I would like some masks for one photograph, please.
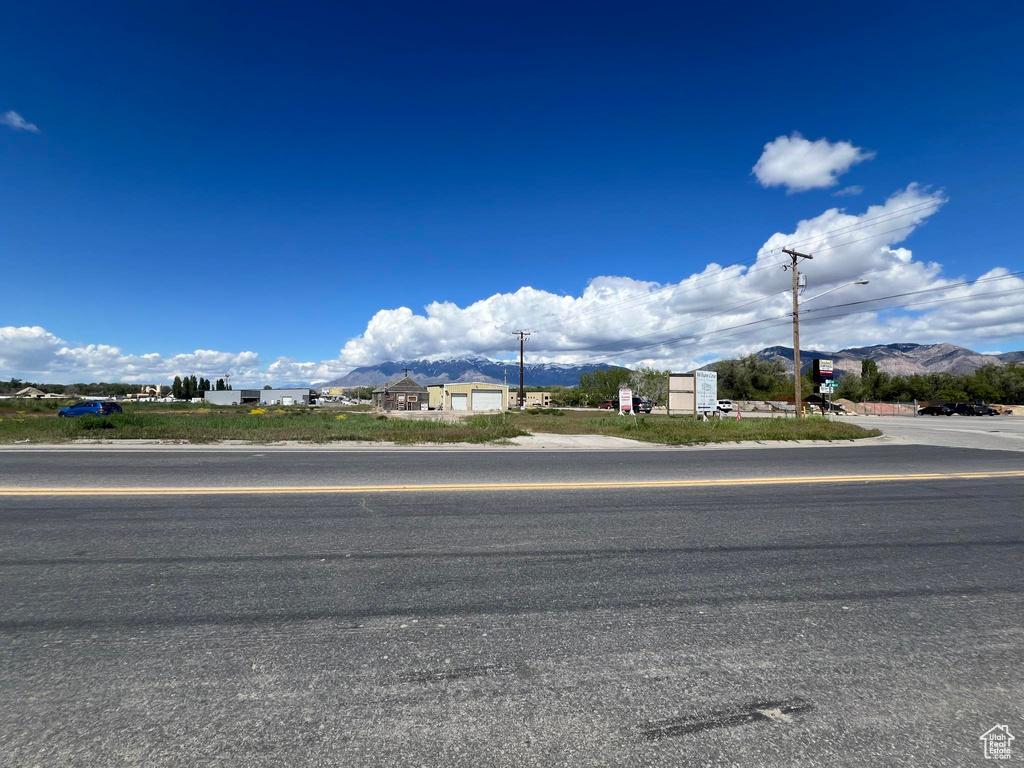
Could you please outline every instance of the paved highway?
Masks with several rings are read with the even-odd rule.
[[[841,446],[815,446],[765,449],[569,451],[496,451],[492,449],[399,448],[390,450],[358,451],[310,448],[303,450],[264,448],[170,446],[162,449],[88,448],[0,451],[0,487],[40,487],[169,486],[173,487],[415,484],[533,482],[700,479],[821,475],[1024,470],[1024,458],[1018,452],[899,444],[846,443]]]
[[[975,479],[672,488],[267,495],[0,497],[0,766],[610,765],[982,765],[979,735],[996,723],[1022,726],[1024,691],[1024,481],[1013,476]],[[883,446],[867,449],[708,452],[714,471],[688,464],[693,454],[657,453],[651,471],[664,475],[768,475],[938,470],[1020,470],[1019,454],[941,449],[909,454]],[[146,465],[152,456],[35,454],[38,468],[4,454],[2,485],[81,486],[92,472],[106,485],[235,484],[243,470],[214,464],[192,473],[187,458]],[[535,464],[507,466],[515,455],[470,453],[413,460],[413,476],[448,483],[473,469],[486,482],[522,468],[560,478],[571,466],[542,453]],[[318,465],[333,482],[380,482],[373,464]],[[306,479],[312,454],[292,454],[267,462],[268,475]],[[645,467],[614,454],[597,463],[612,473]]]

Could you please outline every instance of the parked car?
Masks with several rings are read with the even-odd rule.
[[[920,408],[917,415],[925,415],[948,416],[953,415],[953,410],[949,407],[945,405],[933,405]]]
[[[633,412],[651,413],[653,406],[651,402],[641,397],[633,397]]]
[[[633,397],[632,402],[632,408],[634,412],[651,413],[653,407],[652,403],[640,397]],[[619,401],[616,397],[615,399],[601,402],[598,407],[601,409],[619,410]]]
[[[58,410],[57,416],[62,418],[83,416],[88,414],[104,416],[122,412],[121,406],[115,403],[99,401],[82,401]]]
[[[975,407],[976,415],[983,416],[997,416],[1001,413],[993,408],[989,406],[983,405],[976,405]]]
[[[717,410],[723,413],[729,413],[733,412],[735,408],[735,404],[731,400],[725,399],[718,399],[717,402]]]

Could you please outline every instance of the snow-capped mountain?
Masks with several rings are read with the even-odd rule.
[[[838,373],[860,373],[862,360],[868,359],[875,360],[879,370],[898,375],[908,375],[944,372],[958,374],[972,373],[983,365],[992,364],[998,365],[1019,360],[1022,352],[1011,352],[1000,355],[984,354],[948,343],[924,345],[909,343],[894,343],[845,349],[838,351],[801,350],[801,366],[804,371],[808,370],[814,357],[832,359]],[[793,348],[778,346],[764,349],[756,354],[762,359],[779,361],[792,373]]]
[[[385,361],[372,366],[359,367],[339,378],[317,385],[324,387],[378,386],[405,375],[406,368],[410,377],[420,384],[451,383],[462,381],[477,381],[518,385],[519,369],[517,362],[496,361],[481,357],[460,357],[446,359]],[[578,382],[580,373],[617,367],[608,364],[580,365],[549,363],[526,363],[525,368],[525,383],[530,386],[575,386]]]

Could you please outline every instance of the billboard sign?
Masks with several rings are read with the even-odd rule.
[[[695,375],[695,411],[700,412],[712,412],[717,410],[717,372],[708,370],[696,370]]]
[[[834,365],[832,360],[826,359],[815,359],[812,364],[812,377],[814,384],[815,391],[824,394],[829,394],[835,391],[834,370]]]
[[[619,411],[620,413],[632,411],[632,392],[630,387],[624,387],[619,389]]]

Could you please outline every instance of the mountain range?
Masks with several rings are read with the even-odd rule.
[[[909,343],[889,344],[849,348],[837,351],[811,350],[801,350],[801,369],[805,372],[810,368],[812,359],[817,358],[831,359],[837,373],[860,373],[862,360],[873,359],[881,371],[896,375],[908,375],[944,372],[956,374],[968,374],[985,365],[1024,361],[1024,351],[1009,352],[997,355],[984,354],[948,343],[925,345]],[[776,346],[761,350],[757,355],[760,359],[781,362],[791,375],[793,370],[793,348]]]
[[[459,357],[439,360],[419,360],[385,361],[372,366],[359,367],[339,378],[317,385],[323,387],[378,386],[405,375],[406,368],[410,377],[419,384],[451,383],[465,381],[518,384],[519,368],[518,363],[495,361],[482,357]],[[581,373],[618,367],[609,364],[581,365],[546,363],[526,363],[524,367],[525,379],[530,386],[577,386]]]
[[[862,359],[873,359],[881,371],[899,375],[945,372],[960,374],[970,373],[985,365],[1024,361],[1024,350],[995,355],[983,354],[969,349],[946,343],[926,345],[907,343],[890,344],[850,348],[837,351],[815,350],[801,350],[802,370],[807,371],[813,358],[832,359],[837,373],[860,373]],[[458,357],[437,360],[411,360],[389,361],[357,368],[345,375],[317,386],[330,387],[378,386],[403,376],[408,368],[408,375],[420,384],[449,383],[465,381],[518,384],[518,365],[514,362],[495,361],[482,357]],[[529,386],[576,386],[581,373],[620,367],[610,364],[582,365],[543,363],[526,363],[525,378]],[[756,353],[760,359],[779,361],[792,374],[792,347],[773,346]]]

